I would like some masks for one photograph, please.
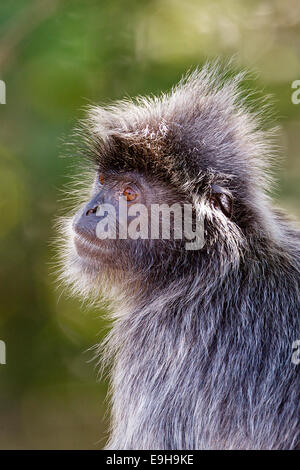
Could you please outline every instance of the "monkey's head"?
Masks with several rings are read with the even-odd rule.
[[[237,264],[249,241],[256,237],[276,237],[272,214],[266,194],[268,179],[266,173],[270,155],[270,135],[261,130],[258,116],[247,107],[240,91],[241,74],[233,79],[212,68],[206,67],[200,72],[195,71],[169,93],[158,98],[139,98],[134,101],[123,101],[108,107],[92,107],[80,133],[85,144],[84,154],[92,161],[93,177],[89,200],[84,200],[74,216],[66,220],[67,246],[66,276],[75,287],[89,295],[91,288],[98,294],[119,295],[120,291],[130,294],[162,288],[187,276],[191,279],[213,267],[217,276]],[[193,235],[200,226],[204,240],[195,247],[186,246],[193,238],[185,234],[185,207],[193,220],[191,224]],[[174,210],[169,213],[160,210],[162,203],[169,208],[174,205],[182,210],[182,218],[176,219]],[[162,226],[167,213],[169,217],[169,236],[164,236]],[[154,220],[159,221],[159,228],[152,231]],[[127,213],[126,229],[124,233],[124,218]]]

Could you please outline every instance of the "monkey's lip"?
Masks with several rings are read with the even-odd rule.
[[[108,244],[106,240],[97,240],[97,242],[93,241],[78,234],[74,234],[74,240],[73,238],[76,251],[79,256],[83,258],[88,258],[92,259],[96,257],[103,256],[103,254],[110,254],[112,251],[111,247]]]

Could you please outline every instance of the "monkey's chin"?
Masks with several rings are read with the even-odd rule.
[[[77,239],[75,244],[74,236],[72,239],[72,245],[64,257],[64,268],[60,279],[70,288],[72,293],[80,297],[89,304],[103,306],[109,309],[109,305],[115,305],[119,308],[118,302],[122,303],[123,307],[128,303],[121,287],[123,276],[116,268],[116,259],[109,254],[114,250],[107,250],[107,253],[98,247],[89,246],[87,250],[85,242]]]
[[[75,234],[73,239],[75,250],[84,268],[88,267],[92,270],[99,271],[104,264],[112,262],[113,254],[113,249],[109,245],[109,241],[106,240],[94,242],[83,237],[81,235]]]

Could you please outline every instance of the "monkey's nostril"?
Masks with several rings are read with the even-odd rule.
[[[88,211],[87,209],[86,216],[87,216],[91,214],[95,214],[98,208],[97,204],[96,206],[93,206],[95,207],[89,209]]]

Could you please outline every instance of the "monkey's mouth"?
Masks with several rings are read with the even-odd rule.
[[[112,256],[112,252],[113,252],[112,248],[109,244],[110,240],[99,240],[95,241],[82,236],[83,235],[75,234],[73,239],[75,248],[77,253],[80,258],[87,259],[87,258],[92,261],[98,261],[102,258],[107,255]]]

